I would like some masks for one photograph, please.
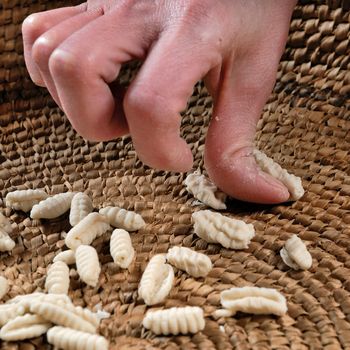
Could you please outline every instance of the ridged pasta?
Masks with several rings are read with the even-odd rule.
[[[15,210],[20,210],[26,212],[30,211],[34,205],[45,199],[49,197],[47,193],[42,190],[38,189],[30,189],[26,190],[18,190],[11,192],[6,195],[6,206],[11,208]]]
[[[30,312],[41,316],[48,321],[55,324],[71,328],[85,332],[91,333],[95,333],[96,329],[93,324],[75,313],[74,311],[64,307],[47,302],[37,301],[33,301],[30,305]]]
[[[0,252],[7,251],[9,251],[13,249],[15,245],[15,242],[10,238],[9,234],[12,233],[12,227],[10,222],[9,219],[2,214],[0,212]]]
[[[305,270],[309,269],[312,265],[312,255],[308,252],[307,248],[301,239],[298,236],[294,235],[286,241],[285,246],[281,249],[280,254],[285,264],[292,268],[296,270]]]
[[[111,226],[123,229],[130,232],[138,230],[146,224],[141,215],[136,213],[132,211],[128,211],[122,208],[109,206],[99,210],[99,214],[106,216]]]
[[[122,229],[115,229],[112,234],[110,241],[110,252],[113,259],[116,264],[122,268],[126,269],[131,263],[134,257],[135,252],[132,244],[130,236],[128,232]]]
[[[184,183],[188,192],[192,194],[198,200],[208,206],[217,210],[221,210],[226,209],[225,201],[227,196],[216,187],[210,180],[198,171],[196,171],[193,173],[188,175],[185,180]]]
[[[70,209],[72,199],[75,194],[74,192],[67,192],[58,194],[57,194],[42,201],[34,205],[31,211],[30,215],[32,219],[52,219],[60,216]]]
[[[7,323],[1,328],[0,333],[0,338],[5,341],[18,341],[32,338],[37,337],[45,333],[52,326],[49,322],[40,316],[36,315],[27,314],[22,316],[18,316]]]
[[[67,251],[63,251],[57,254],[53,260],[54,263],[60,261],[68,265],[76,264],[75,263],[75,252],[72,250],[65,250]]]
[[[70,215],[69,219],[71,226],[75,226],[76,225],[85,217],[93,211],[93,205],[92,201],[88,195],[84,193],[80,192],[75,194],[72,200],[71,205]]]
[[[204,277],[210,272],[212,268],[212,264],[210,258],[204,254],[199,253],[185,247],[172,247],[168,252],[166,258],[169,263],[178,268],[185,271],[189,274],[194,277]]]
[[[185,307],[175,307],[165,310],[149,311],[146,315],[143,321],[143,325],[146,329],[150,329],[154,333],[158,335],[160,334],[167,335],[171,334],[176,335],[180,334],[197,333],[205,328],[205,321],[203,311],[200,307],[194,307],[189,306]]]
[[[54,262],[48,270],[46,280],[45,287],[48,293],[53,294],[68,294],[69,285],[70,281],[69,276],[69,268],[64,262],[58,261]]]
[[[15,304],[3,304],[1,305],[0,306],[0,327],[1,327],[8,322],[16,317],[24,314],[25,313],[25,309],[23,306]]]
[[[302,183],[301,178],[289,173],[271,158],[259,150],[256,149],[252,152],[258,165],[263,171],[275,178],[284,184],[287,188],[290,194],[290,200],[295,201],[299,199],[304,195],[304,191]]]
[[[227,217],[219,213],[213,212],[209,210],[201,210],[191,214],[194,222],[194,232],[202,239],[210,243],[220,243],[223,247],[233,249],[246,249],[255,234],[255,230],[253,224],[248,224],[242,221]]]
[[[98,335],[94,335],[87,333],[63,327],[55,326],[50,329],[47,333],[47,339],[49,343],[53,345],[57,348],[65,350],[108,350],[109,343],[106,338]]]
[[[76,261],[77,271],[82,281],[91,286],[94,287],[98,284],[99,277],[101,270],[97,252],[93,247],[86,245],[80,245],[76,251]]]
[[[9,285],[8,281],[5,277],[1,276],[0,277],[0,300],[7,294],[9,289]]]
[[[98,213],[90,213],[75,226],[69,231],[65,239],[65,243],[70,249],[75,250],[81,245],[88,245],[92,243],[95,238],[100,236],[111,228],[108,222],[106,217]]]
[[[174,272],[172,267],[168,264],[166,264],[166,260],[165,255],[161,254],[152,257],[147,266],[142,276],[139,286],[138,292],[140,297],[144,300],[147,305],[152,305],[163,302],[169,293],[173,285],[174,277]]]
[[[244,287],[240,288],[234,288],[221,292],[221,304],[227,310],[219,310],[214,313],[214,317],[231,316],[235,315],[239,311],[254,314],[274,314],[279,316],[284,315],[287,311],[287,305],[285,297],[275,289],[254,287]]]

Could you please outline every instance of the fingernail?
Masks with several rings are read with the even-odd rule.
[[[289,199],[290,195],[290,194],[287,188],[281,182],[274,178],[270,175],[260,170],[259,169],[259,173],[263,179],[264,179],[267,184],[274,188],[276,192],[276,196],[278,196],[278,200],[282,201],[286,201]]]

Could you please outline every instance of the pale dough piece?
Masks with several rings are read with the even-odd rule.
[[[82,281],[91,286],[94,287],[97,285],[99,277],[101,270],[97,252],[93,247],[86,245],[80,245],[76,251],[76,261],[77,271]]]
[[[75,250],[81,245],[88,245],[92,243],[94,239],[100,236],[111,228],[106,217],[98,213],[90,213],[75,226],[69,231],[65,239],[65,243],[70,249]]]
[[[219,310],[214,313],[214,317],[231,316],[235,315],[239,311],[246,313],[257,314],[274,314],[280,316],[284,315],[287,311],[287,305],[285,297],[275,289],[254,287],[243,287],[241,288],[234,288],[221,292],[221,304],[227,310]]]
[[[1,276],[0,277],[0,300],[7,294],[9,289],[9,285],[8,281],[5,277]]]
[[[27,190],[18,190],[11,192],[6,195],[6,206],[11,208],[15,210],[20,210],[25,212],[29,212],[35,204],[37,204],[41,201],[49,197],[47,193],[42,190],[38,189],[33,190],[29,189]]]
[[[182,270],[184,270],[189,274],[194,277],[204,277],[210,272],[212,268],[212,264],[210,259],[207,255],[193,251],[194,250],[184,247],[179,247],[175,246],[168,251],[166,258],[169,263]]]
[[[109,222],[111,226],[123,229],[130,232],[138,230],[146,224],[141,215],[136,213],[132,211],[128,211],[122,208],[109,206],[99,210],[99,213],[107,217]]]
[[[88,195],[84,193],[80,192],[75,194],[72,200],[70,214],[69,220],[72,227],[76,225],[85,217],[93,211],[93,205],[92,201]]]
[[[110,252],[113,259],[116,264],[122,268],[126,269],[131,263],[134,257],[135,252],[132,244],[130,236],[128,232],[122,229],[115,229],[112,234],[110,241]]]
[[[167,335],[171,334],[176,335],[180,334],[196,333],[204,329],[205,325],[205,321],[203,311],[200,307],[194,307],[189,306],[185,307],[174,307],[166,310],[148,311],[143,321],[143,325],[146,329],[150,329],[154,333],[158,335],[162,334]]]
[[[174,279],[174,272],[172,267],[168,264],[166,264],[166,260],[165,255],[161,254],[152,257],[147,266],[142,276],[139,286],[138,292],[140,297],[144,300],[147,305],[152,305],[163,302],[169,293],[172,287]]]
[[[184,183],[188,192],[201,202],[210,207],[217,210],[221,210],[226,209],[225,201],[227,196],[223,192],[219,191],[215,185],[206,177],[198,171],[196,171],[193,173],[188,175],[185,180]]]
[[[9,234],[13,233],[12,232],[12,227],[10,222],[9,219],[2,214],[0,212],[0,252],[9,251],[13,249],[15,245],[15,242],[10,238]]]
[[[92,323],[86,320],[72,311],[66,308],[61,305],[56,305],[51,303],[38,301],[32,301],[30,307],[30,312],[41,316],[50,322],[59,325],[90,333],[96,333],[96,328]]]
[[[20,305],[24,307],[26,312],[29,312],[30,306],[31,303],[36,301],[37,302],[46,302],[51,303],[56,305],[67,304],[72,304],[71,300],[68,295],[62,294],[48,294],[39,292],[35,292],[35,293],[19,295],[7,301],[7,304],[16,304]]]
[[[219,213],[213,212],[209,210],[201,210],[191,214],[194,222],[194,232],[201,238],[209,243],[220,243],[223,247],[233,249],[247,249],[251,240],[255,235],[255,230],[253,224],[248,224],[243,221],[227,217]]]
[[[284,184],[287,188],[290,194],[290,200],[295,201],[301,198],[304,194],[304,189],[302,183],[301,178],[289,173],[271,158],[259,150],[255,149],[253,152],[256,162],[261,169],[261,170],[275,178]]]
[[[57,194],[44,200],[33,206],[32,210],[30,215],[32,219],[52,219],[60,216],[70,209],[70,205],[71,207],[71,202],[75,194],[74,192],[67,192],[58,194]]]
[[[308,251],[306,246],[300,238],[294,234],[291,238],[286,241],[285,246],[281,249],[280,254],[282,258],[286,265],[296,270],[305,270],[309,269],[312,265],[312,256]]]
[[[93,335],[88,333],[75,330],[68,328],[55,326],[50,329],[47,333],[47,339],[49,343],[53,345],[57,348],[65,350],[108,350],[109,344],[106,338],[98,335]]]
[[[17,316],[15,319],[11,320],[2,327],[0,333],[0,338],[5,341],[18,341],[37,337],[45,333],[52,326],[49,322],[40,316],[36,315],[27,314],[22,316]]]
[[[4,304],[0,305],[0,327],[1,327],[8,322],[13,319],[20,315],[22,315],[25,313],[25,309],[23,306],[15,304]]]
[[[45,286],[46,290],[51,294],[68,294],[69,285],[70,281],[69,276],[69,268],[63,261],[58,261],[53,263],[49,269],[48,268]]]
[[[54,263],[60,261],[64,262],[65,264],[70,265],[75,264],[75,252],[72,250],[65,250],[67,251],[63,251],[57,254],[53,260]]]

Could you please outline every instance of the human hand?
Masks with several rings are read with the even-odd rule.
[[[184,109],[195,83],[202,78],[214,100],[214,110],[206,141],[205,162],[208,174],[221,190],[238,199],[263,203],[275,203],[288,200],[289,194],[285,186],[258,168],[251,153],[257,121],[274,84],[278,65],[288,33],[290,17],[296,0],[277,1],[273,0],[166,0],[160,1],[138,0],[89,0],[80,6],[63,8],[31,15],[23,22],[24,56],[31,78],[38,85],[46,87],[56,102],[64,111],[78,133],[87,139],[96,141],[113,139],[130,132],[136,150],[141,160],[145,163],[156,168],[178,171],[188,171],[192,165],[192,154],[187,144],[179,135],[181,118],[179,113]],[[122,64],[135,58],[144,60],[144,64],[126,92],[113,83],[118,75]]]

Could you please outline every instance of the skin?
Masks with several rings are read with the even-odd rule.
[[[203,78],[214,101],[213,117],[207,135],[205,147],[205,163],[209,176],[218,187],[234,198],[260,203],[276,203],[286,201],[290,195],[285,186],[258,168],[251,154],[257,121],[275,82],[277,68],[287,38],[290,19],[296,0],[153,0],[91,0],[76,7],[68,7],[30,15],[23,23],[24,55],[28,70],[32,79],[36,84],[47,88],[54,99],[67,116],[77,132],[85,138],[94,141],[109,140],[130,133],[136,150],[141,160],[150,166],[166,170],[187,171],[192,168],[192,155],[189,147],[179,135],[181,118],[179,113],[184,109],[195,83]],[[143,66],[126,92],[115,83],[121,64],[136,58],[144,60]]]

